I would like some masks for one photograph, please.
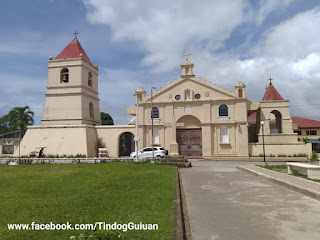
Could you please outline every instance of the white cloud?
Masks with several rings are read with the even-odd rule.
[[[320,52],[320,41],[318,41],[320,34],[320,28],[318,27],[320,24],[320,8],[314,8],[314,9],[297,14],[296,16],[281,23],[265,33],[265,37],[255,47],[253,53],[254,55],[265,56],[272,56],[279,57],[287,59],[292,59],[296,60],[304,58],[311,53]]]
[[[299,59],[299,60],[292,64],[291,68],[293,72],[300,76],[308,78],[315,78],[320,79],[320,53],[310,53],[307,57],[303,59]]]
[[[215,50],[223,46],[225,40],[229,38],[233,30],[243,22],[244,14],[243,10],[247,5],[246,1],[242,0],[232,1],[176,1],[165,0],[161,1],[151,1],[147,0],[137,1],[120,1],[88,0],[84,2],[88,9],[88,18],[91,23],[101,23],[107,25],[112,29],[114,41],[120,41],[129,40],[138,41],[145,50],[146,54],[142,61],[143,66],[144,65],[153,67],[155,71],[161,72],[170,70],[179,64],[183,52],[188,48],[197,48]]]
[[[283,97],[291,101],[292,115],[298,115],[313,118],[319,118],[319,107],[316,103],[320,101],[317,85],[320,79],[320,42],[316,40],[320,33],[320,12],[319,8],[300,13],[293,17],[277,24],[267,30],[259,28],[268,16],[275,11],[282,11],[293,2],[292,0],[278,1],[259,1],[256,11],[245,1],[203,1],[199,2],[189,1],[179,2],[163,1],[159,2],[149,1],[136,1],[126,5],[121,1],[86,0],[85,4],[88,9],[88,18],[91,23],[101,23],[109,26],[112,31],[114,41],[135,41],[144,49],[145,55],[141,63],[152,68],[154,72],[118,69],[116,71],[109,69],[106,78],[111,79],[120,79],[124,81],[113,86],[115,93],[117,88],[123,88],[123,94],[133,93],[136,87],[150,85],[146,76],[150,78],[157,78],[159,72],[167,72],[172,69],[176,69],[183,60],[182,53],[188,49],[192,54],[191,59],[195,64],[195,74],[224,86],[232,90],[236,82],[243,81],[247,86],[247,95],[250,100],[260,101],[263,96],[269,77],[274,78],[274,84]],[[252,32],[264,32],[261,39],[256,42],[244,42],[238,49],[221,51],[233,31],[237,30],[247,23],[253,27]],[[176,77],[168,74],[166,79],[158,82],[159,87]],[[249,58],[243,60],[240,53],[250,53]],[[124,89],[125,85],[129,87],[131,91]]]

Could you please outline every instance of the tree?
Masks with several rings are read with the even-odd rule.
[[[112,118],[109,114],[102,112],[100,113],[101,117],[101,124],[104,125],[114,125],[113,119]]]
[[[30,110],[29,106],[26,106],[22,107],[16,107],[11,110],[8,115],[10,124],[14,130],[20,130],[20,137],[22,138],[25,133],[27,129],[27,126],[32,125],[34,124],[34,120],[33,118],[34,114],[35,113]]]
[[[302,138],[302,141],[306,144],[310,142],[310,139],[306,137],[307,138]]]
[[[10,132],[11,130],[9,119],[8,115],[3,115],[5,116],[0,117],[0,135]]]

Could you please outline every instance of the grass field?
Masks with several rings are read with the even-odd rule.
[[[284,174],[288,174],[287,165],[270,165],[266,166],[259,166],[270,170],[271,170],[279,172]],[[320,180],[313,179],[309,179],[307,176],[298,174],[292,174],[292,176],[294,176],[306,179],[311,181],[318,182],[320,183]]]
[[[37,231],[17,230],[7,230],[7,224],[16,223],[63,223],[69,222],[73,224],[102,222],[111,223],[126,223],[130,222],[159,224],[159,231],[128,231],[122,234],[129,239],[172,239],[174,228],[174,208],[175,186],[175,168],[170,166],[146,164],[122,163],[106,163],[108,164],[38,165],[0,166],[0,239],[35,239],[39,240],[46,239],[68,239],[74,235],[79,235],[82,231],[59,231],[41,230]]]

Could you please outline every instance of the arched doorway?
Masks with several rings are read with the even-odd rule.
[[[128,132],[125,132],[121,134],[119,138],[119,157],[124,156],[130,156],[130,153],[134,151],[134,135],[132,133]]]
[[[270,123],[269,121],[270,127],[270,133],[282,133],[282,117],[280,112],[276,110],[275,110],[270,113]]]
[[[198,118],[195,117],[190,115],[188,115],[181,117],[177,122],[177,132],[176,136],[177,138],[177,142],[179,146],[179,154],[185,156],[202,156],[202,133],[201,124]]]

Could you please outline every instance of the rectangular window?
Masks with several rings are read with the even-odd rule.
[[[306,131],[307,135],[317,135],[317,131],[315,130],[309,130],[311,131]]]
[[[14,154],[14,145],[3,145],[2,154]]]
[[[294,133],[298,133],[296,134],[301,135],[301,131],[294,131]]]
[[[186,91],[185,89],[185,101],[190,101],[191,99],[191,90],[187,89]]]
[[[154,140],[153,138],[154,144],[159,144],[160,142],[159,129],[158,128],[154,128],[153,130],[153,134]]]
[[[229,143],[229,130],[227,126],[221,126],[220,129],[220,143]]]

